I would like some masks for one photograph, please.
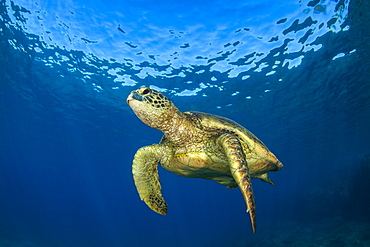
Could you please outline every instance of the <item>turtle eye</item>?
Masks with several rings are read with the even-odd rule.
[[[150,93],[151,91],[151,90],[147,88],[142,91],[142,95],[146,95]]]

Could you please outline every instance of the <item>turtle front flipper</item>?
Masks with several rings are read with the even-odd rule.
[[[217,142],[223,150],[230,165],[231,173],[242,193],[247,206],[247,211],[249,214],[252,226],[253,234],[256,230],[256,209],[253,191],[252,186],[245,155],[243,151],[242,146],[240,142],[237,137],[231,134],[225,134],[221,135],[217,140]]]
[[[158,172],[158,163],[161,159],[163,148],[159,145],[152,145],[150,146],[142,147],[136,153],[133,161],[132,170],[134,181],[141,200],[142,200],[148,205],[150,209],[160,214],[165,215],[167,214],[167,205],[161,193],[161,187]]]

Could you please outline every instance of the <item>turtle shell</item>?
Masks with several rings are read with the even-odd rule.
[[[267,177],[267,172],[277,171],[281,169],[283,165],[267,147],[264,143],[248,130],[239,124],[227,118],[211,114],[200,112],[192,111],[183,113],[195,123],[196,127],[204,131],[217,133],[218,136],[224,133],[231,133],[237,136],[243,148],[248,164],[249,171],[252,177],[259,178],[266,182],[273,184],[273,182]]]

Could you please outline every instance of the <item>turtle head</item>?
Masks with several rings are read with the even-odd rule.
[[[127,99],[127,102],[133,111],[139,119],[149,126],[159,129],[163,129],[164,126],[170,122],[169,120],[179,111],[173,103],[165,96],[159,92],[153,89],[147,87],[143,87],[138,89],[131,92]]]

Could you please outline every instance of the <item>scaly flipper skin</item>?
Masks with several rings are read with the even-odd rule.
[[[162,148],[160,145],[153,145],[140,148],[135,155],[133,162],[132,169],[135,184],[141,200],[142,200],[154,211],[160,214],[165,215],[167,214],[167,205],[161,193],[161,187],[159,179],[158,170],[158,162],[160,161]]]
[[[248,168],[245,155],[242,149],[241,144],[237,137],[231,134],[223,134],[217,139],[217,143],[221,146],[228,160],[230,167],[231,173],[242,193],[247,206],[247,212],[249,213],[252,226],[253,234],[256,230],[256,209],[254,197],[251,180],[249,175]]]

